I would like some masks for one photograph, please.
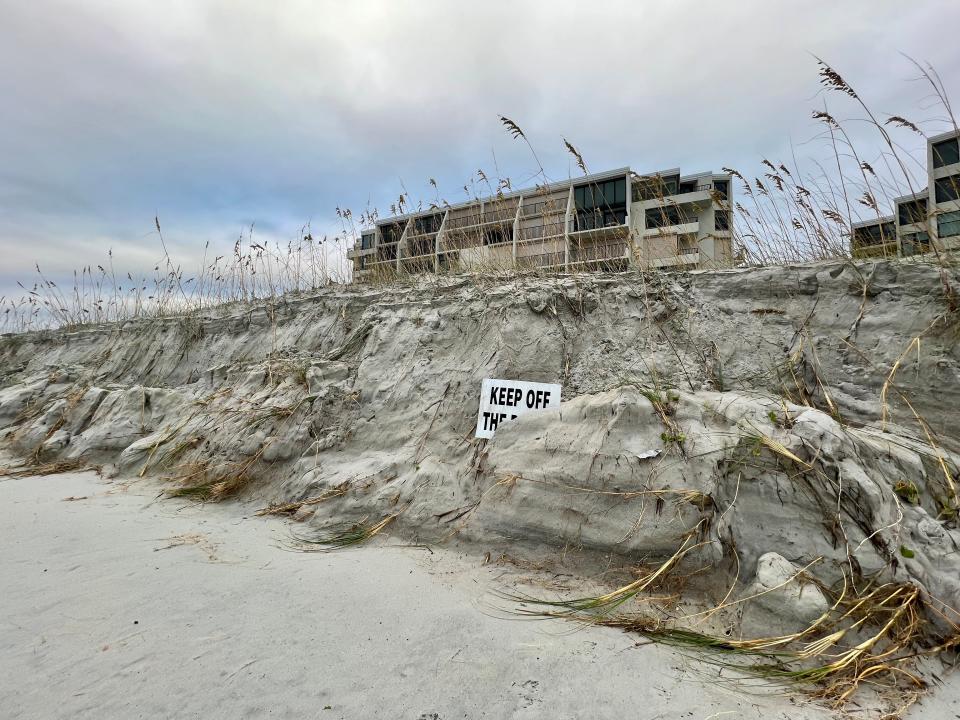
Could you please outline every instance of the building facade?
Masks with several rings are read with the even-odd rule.
[[[395,272],[419,273],[477,269],[544,268],[563,270],[588,269],[723,267],[732,264],[731,176],[723,174],[704,173],[682,177],[678,169],[639,176],[626,167],[611,171],[443,207],[389,218],[362,232],[359,242],[349,252],[355,281]]]
[[[938,252],[960,249],[960,131],[952,131],[930,138],[927,143],[927,167],[928,183],[925,189],[912,195],[895,198],[895,215],[852,224],[851,250],[854,257],[903,257],[930,252],[935,248]]]

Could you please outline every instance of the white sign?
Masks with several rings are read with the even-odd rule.
[[[559,407],[561,398],[561,385],[553,384],[493,379],[483,379],[482,385],[477,427],[475,436],[479,438],[492,438],[496,429],[501,423],[514,419],[520,415],[532,411]]]

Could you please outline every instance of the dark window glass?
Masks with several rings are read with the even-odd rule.
[[[895,231],[891,223],[879,223],[877,224],[854,228],[853,233],[854,246],[879,245],[895,241]]]
[[[933,163],[935,168],[942,167],[960,162],[960,146],[956,137],[952,139],[940,142],[933,145]]]
[[[901,251],[904,256],[911,256],[929,250],[929,234],[926,232],[918,232],[914,233],[907,233],[902,237],[901,246]]]
[[[952,237],[960,235],[960,211],[953,211],[955,212],[944,213],[938,216],[938,236],[942,238],[948,237]]]
[[[908,256],[913,255],[930,249],[930,234],[923,232],[917,232],[915,233],[908,233],[904,235],[900,242],[900,248],[904,255]]]
[[[380,226],[381,236],[383,244],[398,242],[401,238],[404,230],[404,223],[392,223]]]
[[[720,210],[714,212],[715,218],[715,229],[719,231],[729,231],[729,215],[727,211],[718,211]]]
[[[902,226],[917,223],[925,222],[926,218],[926,210],[927,202],[923,199],[901,203],[898,207],[898,224]]]
[[[581,186],[574,189],[575,210],[576,210],[575,226],[577,230],[602,228],[607,226],[624,224],[626,216],[626,178],[605,181],[592,185]]]
[[[645,210],[645,220],[646,228],[657,228],[666,227],[684,224],[688,222],[692,222],[695,218],[686,218],[676,206],[666,206],[661,208],[653,208]]]
[[[719,194],[724,198],[728,197],[729,188],[729,184],[727,180],[715,180],[714,185],[715,191]]]
[[[436,214],[417,218],[413,221],[410,232],[414,235],[429,234],[437,232],[442,222],[442,214]]]
[[[938,203],[951,201],[960,198],[960,175],[935,180],[935,198]]]
[[[361,238],[361,249],[367,250],[373,247],[374,243],[375,233],[364,233]]]
[[[483,241],[485,245],[492,245],[510,242],[512,241],[511,235],[506,228],[499,227],[485,229]]]

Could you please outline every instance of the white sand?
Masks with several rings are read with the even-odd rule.
[[[498,570],[448,551],[396,547],[388,537],[367,548],[328,554],[304,554],[283,549],[290,527],[283,521],[242,516],[239,507],[198,507],[154,498],[156,488],[144,482],[127,490],[87,473],[1,481],[0,592],[0,716],[7,718],[428,718],[760,718],[767,719],[827,718],[829,713],[777,694],[739,695],[716,679],[716,671],[659,646],[635,647],[636,637],[599,627],[572,632],[569,625],[503,619],[491,611],[486,591],[495,587]],[[939,700],[917,716],[953,717],[945,699]]]

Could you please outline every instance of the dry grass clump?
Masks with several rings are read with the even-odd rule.
[[[272,504],[265,508],[260,509],[255,513],[257,516],[278,515],[294,515],[301,507],[314,505],[322,503],[333,498],[342,496],[346,494],[350,488],[350,481],[344,481],[338,485],[323,492],[321,494],[298,501]]]
[[[786,635],[740,639],[711,635],[683,627],[684,616],[671,621],[647,612],[620,611],[628,600],[643,602],[656,600],[643,594],[663,587],[686,554],[696,548],[687,538],[674,555],[635,581],[602,595],[561,600],[548,600],[512,595],[505,596],[523,604],[513,612],[525,617],[556,618],[620,628],[658,642],[698,653],[701,659],[744,675],[803,686],[835,707],[842,707],[865,684],[911,703],[927,685],[914,669],[917,657],[934,655],[960,647],[960,630],[953,612],[948,620],[952,632],[944,636],[936,630],[930,617],[937,615],[947,620],[941,604],[926,601],[920,588],[908,583],[888,583],[857,588],[848,582],[834,595],[833,607],[801,631]]]
[[[213,466],[207,462],[198,462],[181,466],[179,474],[171,479],[178,483],[176,487],[167,490],[167,496],[189,498],[204,502],[219,502],[236,496],[253,481],[249,471],[251,463],[230,463],[223,466]]]
[[[90,470],[100,472],[101,468],[82,459],[68,459],[42,463],[36,463],[12,468],[6,467],[0,469],[0,477],[5,477],[13,479],[34,476],[43,476],[62,473]]]
[[[381,532],[401,514],[397,512],[387,516],[375,523],[370,523],[366,517],[346,528],[310,537],[295,536],[295,540],[299,543],[298,550],[305,552],[323,552],[347,548],[366,542]]]
[[[686,555],[704,545],[706,543],[693,543],[692,539],[699,533],[699,525],[691,531],[676,552],[669,558],[653,570],[642,573],[638,579],[613,591],[600,595],[553,601],[517,595],[504,594],[505,598],[528,604],[553,608],[549,611],[518,609],[517,614],[532,616],[545,615],[570,619],[588,619],[592,621],[607,616],[620,606],[647,591],[659,586]]]

